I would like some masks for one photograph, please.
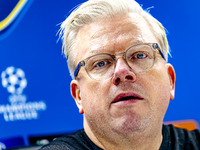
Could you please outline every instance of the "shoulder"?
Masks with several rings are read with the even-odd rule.
[[[199,150],[200,148],[200,131],[198,130],[189,131],[185,129],[183,129],[177,128],[172,125],[163,125],[163,141],[161,147],[162,150],[166,149],[184,149],[188,150],[190,149]]]
[[[78,131],[72,134],[66,135],[63,136],[56,139],[49,144],[42,147],[40,150],[53,150],[51,149],[60,150],[76,150],[81,149],[90,150],[102,150],[96,146],[88,137],[83,129],[82,130],[78,130]]]

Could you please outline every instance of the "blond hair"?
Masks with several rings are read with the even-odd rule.
[[[73,79],[74,78],[73,74],[75,70],[75,60],[77,53],[74,49],[75,42],[76,36],[80,28],[87,24],[88,24],[97,20],[104,17],[109,17],[114,16],[119,14],[123,15],[131,12],[136,13],[140,15],[146,20],[150,27],[152,31],[159,41],[161,45],[162,51],[164,53],[166,60],[169,52],[169,48],[165,30],[161,23],[152,16],[151,15],[148,11],[143,10],[143,9],[136,1],[132,0],[89,0],[77,7],[66,19],[61,25],[60,32],[60,37],[62,38],[63,42],[63,50],[66,57],[67,58],[67,62],[70,73]]]

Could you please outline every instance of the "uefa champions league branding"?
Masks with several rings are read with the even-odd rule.
[[[6,148],[5,144],[0,142],[0,150],[2,150],[6,149]]]
[[[23,94],[23,90],[26,88],[27,84],[27,79],[25,78],[25,74],[23,70],[19,68],[14,68],[16,67],[11,66],[1,73],[2,86],[7,89],[7,93],[8,91],[11,95],[8,97],[8,101],[11,103],[5,104],[0,104],[0,114],[3,114],[4,118],[4,120],[8,122],[10,121],[29,120],[38,119],[39,115],[38,112],[41,111],[45,111],[46,109],[46,104],[42,101],[27,102],[27,98],[25,94]]]
[[[0,142],[0,150],[6,149],[6,145]]]

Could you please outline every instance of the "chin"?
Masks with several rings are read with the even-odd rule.
[[[125,135],[129,134],[139,132],[137,133],[141,132],[141,133],[145,131],[146,127],[147,129],[150,123],[149,119],[143,119],[138,116],[134,116],[136,115],[123,118],[121,118],[121,120],[116,124],[117,126],[116,128],[120,134],[127,134]]]

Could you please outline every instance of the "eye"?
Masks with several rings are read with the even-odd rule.
[[[135,55],[134,54],[134,58],[139,59],[143,59],[147,57],[147,55],[143,53],[139,53]]]
[[[88,71],[100,71],[105,70],[105,71],[109,69],[109,67],[113,65],[113,60],[114,62],[113,58],[108,55],[102,54],[101,55],[97,55],[95,56],[90,58],[87,63],[87,67]]]
[[[148,57],[148,53],[143,51],[139,51],[141,52],[133,53],[130,58],[132,61],[144,59]]]
[[[94,63],[94,68],[98,68],[103,67],[111,63],[108,61],[104,61],[106,60],[102,61],[99,61]]]

